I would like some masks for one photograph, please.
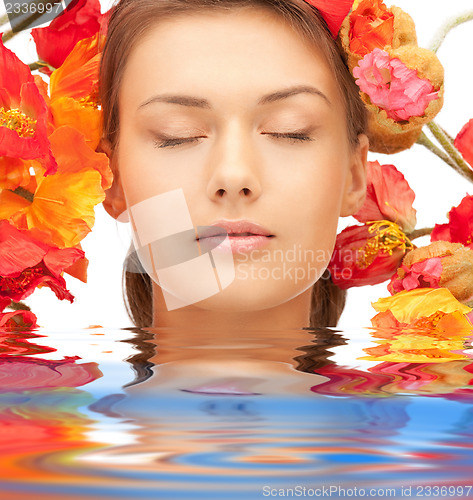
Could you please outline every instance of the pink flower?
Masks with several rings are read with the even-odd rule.
[[[416,262],[410,266],[403,265],[397,270],[397,274],[393,276],[389,285],[388,284],[388,289],[392,294],[397,293],[403,290],[410,290],[423,287],[434,288],[438,288],[442,272],[442,259],[439,257],[434,257],[418,262]]]
[[[416,70],[410,69],[399,58],[391,58],[386,51],[376,48],[364,57],[353,70],[353,75],[357,78],[356,82],[362,91],[368,95],[373,104],[386,111],[388,117],[396,121],[405,121],[414,116],[423,116],[427,107],[431,101],[438,98],[438,94],[429,80],[418,78]]]
[[[469,305],[473,300],[473,250],[458,243],[453,243],[445,241],[436,241],[427,246],[418,248],[409,252],[404,258],[402,264],[392,278],[388,288],[391,294],[395,294],[404,290],[411,290],[419,288],[447,288],[459,302]]]
[[[33,357],[11,356],[0,357],[0,392],[21,391],[63,387],[79,387],[90,383],[103,376],[96,363],[92,362],[86,363],[75,363],[81,358],[77,356],[71,357],[66,357],[62,360],[50,360]]]

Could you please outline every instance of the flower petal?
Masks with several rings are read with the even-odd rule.
[[[58,16],[47,26],[43,28],[36,28],[31,31],[32,36],[35,42],[39,58],[55,68],[60,67],[79,40],[90,37],[99,31],[104,17],[100,12],[100,5],[99,0],[78,0],[71,3],[62,14]]]
[[[36,324],[37,319],[35,315],[30,311],[13,311],[6,313],[0,313],[0,329],[6,331],[22,331],[26,329],[30,330],[38,327],[37,322]]]
[[[442,288],[433,289],[429,288],[420,288],[415,290],[403,291],[398,293],[390,297],[382,298],[372,304],[377,312],[391,311],[396,320],[402,323],[410,324],[420,318],[431,316],[438,312],[449,313],[458,312],[465,314],[472,310],[458,301],[448,289]]]
[[[415,193],[410,187],[403,174],[393,165],[380,165],[378,161],[367,163],[367,196],[362,207],[354,216],[359,222],[366,222],[376,220],[389,220],[399,225],[406,234],[414,230],[416,223],[416,210],[412,207],[415,197]]]
[[[49,247],[44,243],[33,240],[28,232],[20,231],[14,227],[5,220],[0,220],[0,276],[4,277],[8,276],[18,276],[25,268],[34,266],[40,262],[48,251]]]
[[[461,243],[466,246],[473,248],[473,195],[466,195],[457,207],[453,207],[448,214],[449,221],[447,224],[437,225],[435,227],[431,234],[431,241],[435,241],[442,240]]]
[[[473,118],[465,125],[458,134],[456,138],[454,143],[456,148],[460,151],[465,160],[473,167]]]
[[[353,70],[353,74],[360,89],[369,96],[371,103],[386,111],[388,117],[396,121],[406,121],[413,117],[423,116],[430,102],[438,98],[438,93],[429,80],[419,78],[416,70],[408,68],[399,58],[391,58],[388,52],[375,48],[372,52],[368,53]]]

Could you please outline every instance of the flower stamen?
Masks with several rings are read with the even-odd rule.
[[[413,245],[402,230],[399,225],[394,222],[386,220],[372,221],[367,222],[369,232],[374,234],[367,242],[364,246],[360,248],[360,256],[357,261],[358,268],[364,269],[369,266],[375,259],[380,251],[392,256],[394,249],[399,249],[405,251],[413,249]]]
[[[86,107],[90,107],[94,109],[99,109],[99,97],[98,88],[99,87],[95,86],[94,87],[89,95],[83,98],[78,101],[81,106]]]
[[[41,200],[45,201],[62,205],[65,205],[65,203],[64,201],[47,198],[39,196],[35,196],[34,199],[37,200]]]
[[[35,134],[36,130],[36,126],[37,120],[34,119],[21,112],[18,108],[6,110],[3,106],[0,110],[0,125],[8,128],[14,131],[21,137],[31,137]]]

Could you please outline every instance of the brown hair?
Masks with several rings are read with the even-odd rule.
[[[358,143],[358,136],[366,131],[367,125],[366,109],[360,98],[358,89],[344,61],[340,45],[334,42],[324,20],[318,11],[303,0],[121,0],[112,9],[108,25],[107,39],[103,50],[100,71],[100,97],[103,114],[103,138],[110,142],[112,151],[116,148],[119,137],[119,121],[118,96],[122,78],[128,57],[136,42],[159,21],[172,18],[179,15],[191,15],[217,9],[229,11],[236,8],[266,8],[277,14],[292,26],[295,31],[299,33],[320,49],[333,71],[345,104],[348,139],[354,148]],[[127,271],[127,263],[125,263],[123,279],[126,305],[129,316],[138,328],[152,325],[152,284],[148,275]],[[310,327],[336,326],[345,304],[346,292],[335,286],[329,276],[317,281],[313,288]]]

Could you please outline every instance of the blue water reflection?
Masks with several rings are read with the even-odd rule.
[[[184,331],[96,330],[23,333],[3,332],[0,342],[0,498],[58,498],[247,499],[284,496],[343,498],[349,496],[404,498],[408,496],[473,497],[473,396],[470,339],[455,340],[450,351],[433,343],[428,350],[430,358],[414,363],[408,361],[413,352],[412,332],[383,333],[360,329],[342,333],[333,330],[250,332],[224,344],[216,332],[198,332],[191,343]],[[391,339],[388,361],[383,343],[386,338]],[[402,344],[403,350],[393,350],[394,343]]]

